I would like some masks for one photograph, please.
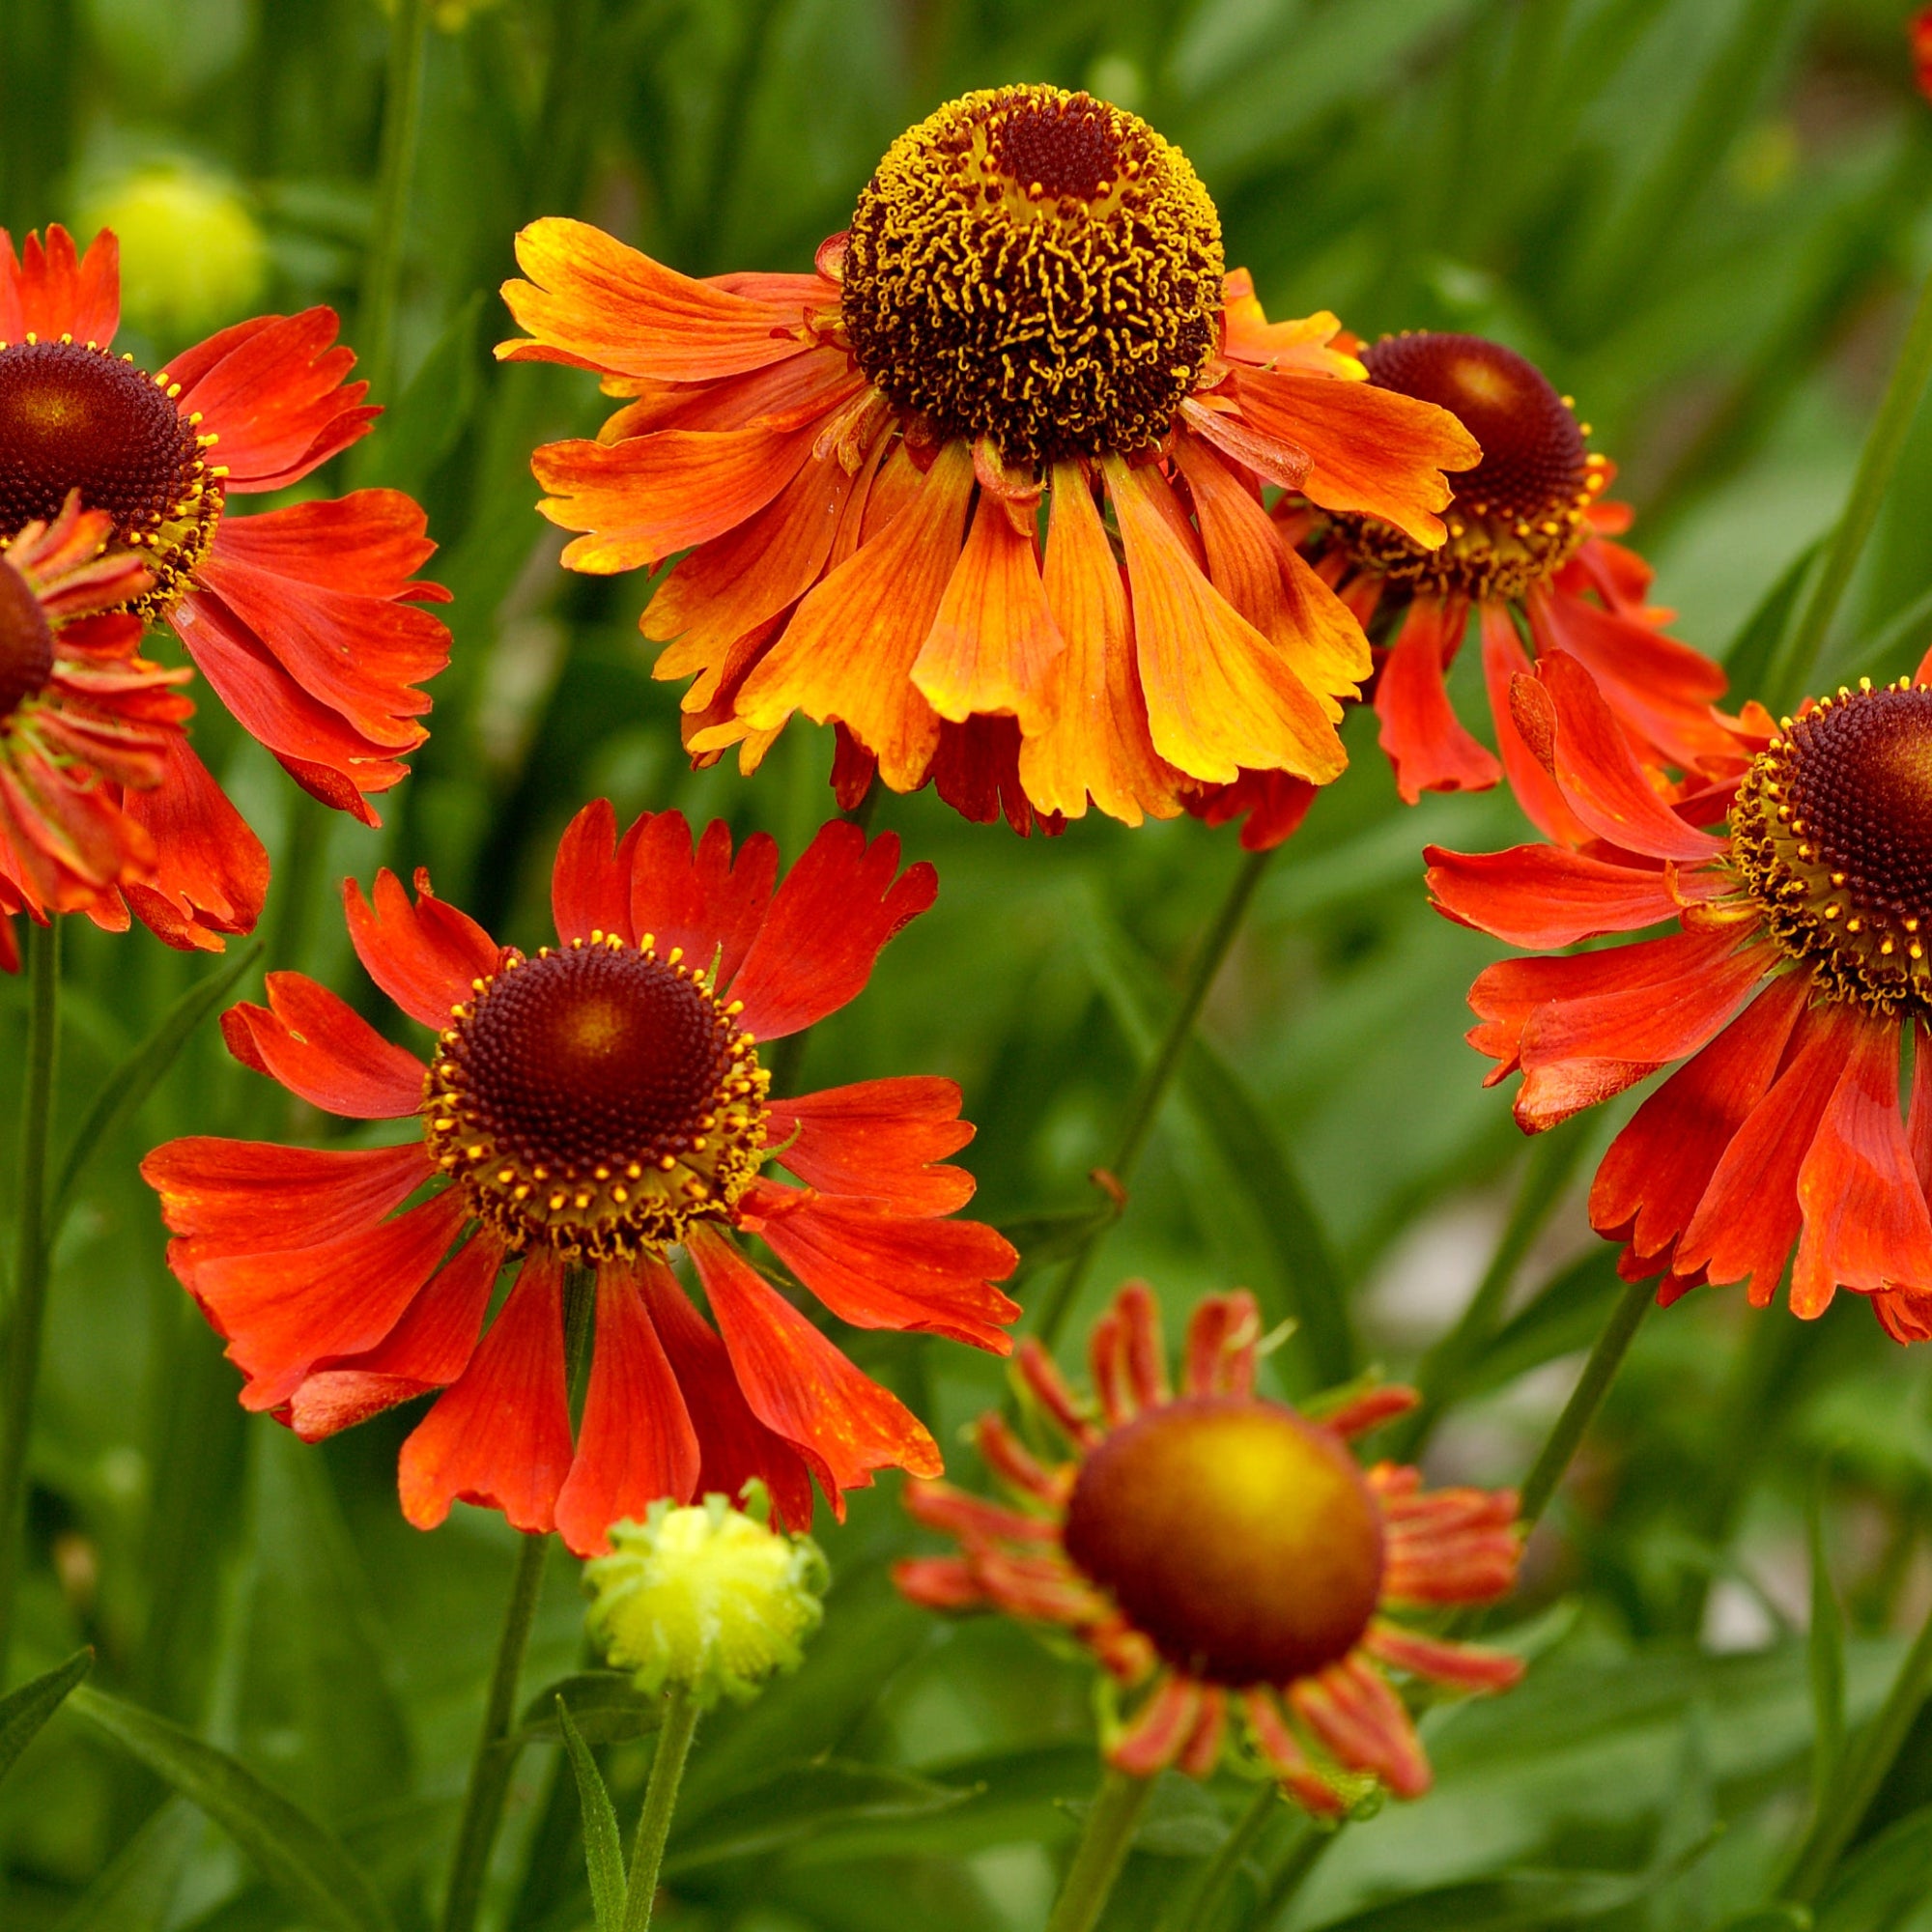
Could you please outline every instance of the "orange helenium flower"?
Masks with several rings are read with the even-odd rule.
[[[1536,653],[1561,648],[1589,668],[1639,758],[1657,770],[1697,771],[1713,760],[1734,769],[1735,742],[1711,711],[1727,685],[1719,666],[1663,631],[1672,613],[1647,605],[1650,567],[1610,536],[1628,526],[1629,511],[1601,497],[1612,471],[1587,445],[1588,430],[1534,365],[1514,352],[1472,334],[1416,332],[1387,338],[1362,351],[1372,384],[1451,408],[1480,440],[1484,461],[1457,481],[1446,544],[1426,550],[1381,520],[1283,503],[1281,514],[1365,623],[1392,613],[1374,700],[1402,798],[1412,805],[1425,790],[1487,789],[1506,775],[1524,810],[1548,837],[1577,845],[1591,836],[1565,808],[1510,718],[1509,686]],[[1445,688],[1445,671],[1463,645],[1472,609],[1479,619],[1482,662],[1501,763],[1458,720]]]
[[[506,300],[526,335],[497,353],[593,369],[625,403],[597,439],[545,446],[533,460],[549,518],[579,532],[563,561],[591,573],[652,567],[685,551],[641,618],[662,678],[696,677],[684,701],[686,746],[704,763],[735,744],[749,772],[795,712],[840,725],[835,782],[848,805],[878,776],[898,792],[926,783],[975,819],[1105,811],[1128,821],[1177,814],[1196,789],[1256,769],[1324,783],[1345,764],[1334,724],[1370,668],[1360,625],[1267,519],[1263,486],[1292,487],[1326,508],[1380,518],[1424,548],[1443,542],[1444,470],[1475,463],[1477,446],[1446,412],[1366,383],[1332,316],[1268,325],[1244,271],[1225,273],[1217,214],[1186,159],[1138,118],[1084,95],[1029,85],[966,95],[898,138],[859,198],[851,229],[820,248],[815,273],[687,278],[578,222],[547,218],[523,231]]]
[[[980,1419],[977,1445],[1019,1507],[1001,1506],[937,1482],[908,1486],[907,1506],[923,1524],[957,1539],[959,1554],[902,1561],[895,1575],[905,1595],[936,1610],[989,1608],[1071,1631],[1139,1700],[1106,1744],[1110,1762],[1139,1776],[1172,1766],[1203,1777],[1220,1761],[1231,1708],[1243,1717],[1255,1751],[1291,1797],[1317,1814],[1339,1815],[1374,1782],[1408,1799],[1429,1788],[1430,1768],[1385,1668],[1470,1690],[1506,1689],[1521,1674],[1519,1660],[1430,1636],[1388,1619],[1388,1608],[1492,1602],[1512,1588],[1519,1561],[1515,1493],[1465,1489],[1423,1492],[1417,1470],[1386,1463],[1360,1469],[1345,1441],[1411,1406],[1412,1390],[1370,1389],[1318,1422],[1254,1393],[1259,1320],[1248,1293],[1207,1297],[1190,1318],[1179,1396],[1171,1393],[1155,1301],[1145,1285],[1128,1284],[1092,1334],[1092,1368],[1098,1411],[1077,1400],[1038,1343],[1024,1343],[1017,1363],[1026,1387],[1074,1453],[1070,1463],[1039,1463],[997,1413]]]
[[[430,1065],[381,1037],[337,997],[298,974],[269,975],[269,1007],[238,1006],[223,1026],[236,1056],[321,1108],[360,1121],[421,1116],[421,1135],[397,1148],[327,1151],[202,1138],[173,1141],[143,1163],[175,1236],[169,1260],[249,1379],[241,1399],[314,1440],[432,1388],[447,1389],[404,1445],[399,1480],[409,1520],[434,1527],[456,1497],[497,1507],[524,1531],[556,1529],[579,1554],[602,1549],[611,1521],[762,1478],[787,1526],[810,1524],[813,1475],[834,1504],[883,1465],[936,1475],[941,1460],[928,1433],[895,1397],[861,1375],[747,1257],[731,1234],[755,1234],[831,1312],[857,1326],[932,1332],[1004,1353],[1017,1306],[992,1284],[1013,1269],[1014,1250],[988,1226],[949,1217],[972,1196],[972,1178],[942,1160],[971,1138],[954,1083],[939,1078],[884,1079],[784,1099],[770,1094],[755,1045],[808,1027],[858,995],[885,943],[935,895],[930,866],[898,870],[897,839],[834,821],[778,885],[775,845],[757,834],[732,858],[728,828],[714,822],[696,848],[680,814],[643,815],[618,842],[611,805],[598,801],[575,819],[558,851],[552,891],[559,944],[526,958],[433,895],[420,872],[414,906],[393,874],[379,873],[372,906],[350,881],[345,903],[353,945],[376,984],[438,1037]],[[565,1269],[595,1269],[597,1340],[575,1444],[565,1386]],[[700,1317],[667,1263],[673,1243],[691,1258],[717,1326]],[[505,1263],[520,1270],[496,1321],[480,1331]],[[762,1178],[767,1159],[783,1164],[803,1187]]]
[[[77,261],[71,238],[57,225],[15,254],[0,233],[0,539],[28,519],[50,516],[71,490],[113,518],[118,541],[140,549],[154,582],[128,608],[170,628],[230,711],[311,794],[374,825],[369,799],[405,776],[404,756],[423,741],[430,698],[416,687],[445,665],[449,632],[417,603],[445,600],[441,587],[412,580],[432,552],[421,508],[399,491],[371,489],[238,519],[225,513],[230,496],[284,490],[362,437],[379,410],[363,402],[366,384],[345,381],[355,361],[328,308],[254,319],[223,329],[151,376],[110,352],[120,310],[116,240],[104,230]],[[237,881],[207,881],[217,930],[247,929],[218,917]]]
[[[18,958],[8,916],[23,910],[43,923],[51,915],[84,910],[109,927],[127,923],[121,892],[140,893],[154,876],[156,855],[146,797],[186,753],[181,726],[192,707],[175,689],[192,674],[154,665],[138,656],[142,624],[118,607],[142,594],[150,580],[139,556],[106,548],[113,523],[103,512],[84,512],[71,496],[54,520],[26,523],[0,553],[0,966],[15,971]]]
[[[1627,1279],[1662,1273],[1664,1303],[1698,1284],[1747,1281],[1752,1304],[1769,1304],[1796,1245],[1789,1304],[1803,1318],[1820,1315],[1840,1287],[1872,1296],[1881,1321],[1901,1341],[1932,1336],[1932,1047],[1923,927],[1932,916],[1932,823],[1924,777],[1932,751],[1932,691],[1921,682],[1838,692],[1776,724],[1753,706],[1739,727],[1748,768],[1673,808],[1657,795],[1600,690],[1574,657],[1551,651],[1516,687],[1516,718],[1542,753],[1553,790],[1594,840],[1579,850],[1538,844],[1478,857],[1430,849],[1430,887],[1445,914],[1512,943],[1544,949],[1671,923],[1665,934],[1569,957],[1506,960],[1484,971],[1472,988],[1473,1044],[1497,1063],[1490,1083],[1522,1072],[1515,1116],[1527,1132],[1538,1132],[1682,1061],[1611,1144],[1591,1191],[1592,1225],[1623,1246]],[[1908,1030],[1916,1042],[1910,1120],[1900,1119],[1900,1044]]]

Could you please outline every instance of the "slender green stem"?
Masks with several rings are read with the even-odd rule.
[[[385,397],[393,372],[395,318],[399,302],[406,231],[419,138],[429,0],[397,0],[392,25],[372,245],[365,275],[358,345],[374,395]]]
[[[5,1415],[0,1420],[0,1686],[5,1685],[14,1601],[22,1560],[25,1476],[49,1273],[46,1181],[59,1026],[61,921],[57,916],[44,925],[27,923],[29,1015],[23,1086],[14,1295],[6,1329]]]
[[[1519,1518],[1525,1527],[1535,1524],[1548,1504],[1604,1401],[1637,1330],[1655,1298],[1655,1284],[1645,1281],[1626,1285],[1592,1350],[1577,1382],[1522,1485]]]
[[[1152,1779],[1134,1776],[1109,1767],[1091,1807],[1073,1859],[1047,1923],[1046,1932],[1090,1932],[1097,1921],[1122,1867],[1152,1789]]]
[[[1253,1799],[1191,1886],[1181,1888],[1161,1915],[1155,1932],[1205,1932],[1227,1891],[1269,1823],[1283,1808],[1278,1789],[1271,1781],[1259,1786]]]
[[[1801,696],[1874,526],[1932,369],[1932,275],[1927,276],[1864,444],[1846,502],[1805,598],[1774,655],[1765,679],[1765,699],[1776,712],[1794,704]]]
[[[634,1842],[627,1886],[623,1932],[648,1932],[670,1824],[698,1717],[698,1709],[689,1686],[675,1683],[668,1691],[663,1721]]]
[[[519,1751],[509,1737],[516,1710],[518,1686],[539,1598],[550,1539],[547,1534],[530,1534],[521,1539],[476,1748],[472,1758],[440,1932],[472,1932],[481,1906],[491,1857]],[[588,1269],[571,1269],[565,1288],[566,1389],[576,1391],[582,1378],[589,1349],[595,1275]]]
[[[1532,1142],[1508,1220],[1484,1276],[1453,1327],[1425,1355],[1414,1378],[1423,1402],[1393,1434],[1389,1454],[1402,1463],[1414,1461],[1461,1391],[1461,1385],[1494,1332],[1519,1266],[1559,1202],[1585,1146],[1582,1121],[1561,1125]]]
[[[1928,1614],[1895,1677],[1884,1704],[1849,1755],[1843,1772],[1818,1807],[1779,1891],[1779,1899],[1808,1906],[1819,1898],[1889,1772],[1932,1689],[1932,1614]]]
[[[1341,1833],[1346,1820],[1330,1828],[1307,1824],[1291,1848],[1251,1922],[1255,1928],[1266,1928],[1276,1923]]]
[[[1195,1025],[1273,854],[1268,850],[1245,854],[1222,903],[1197,950],[1166,1031],[1138,1084],[1106,1172],[1122,1189],[1136,1167],[1193,1035]],[[1054,1348],[1110,1223],[1102,1222],[1076,1250],[1042,1303],[1037,1332],[1043,1347]]]

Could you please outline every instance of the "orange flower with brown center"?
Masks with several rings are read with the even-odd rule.
[[[1206,1298],[1189,1321],[1181,1393],[1172,1393],[1152,1293],[1130,1283],[1093,1331],[1092,1365],[1098,1408],[1081,1403],[1037,1343],[1023,1344],[1017,1362],[1024,1387],[1074,1453],[1071,1463],[1042,1463],[997,1413],[981,1417],[976,1436],[983,1459],[1019,1506],[997,1505],[938,1482],[909,1486],[906,1506],[923,1524],[957,1539],[959,1554],[903,1561],[895,1574],[905,1595],[937,1610],[990,1608],[1072,1631],[1136,1700],[1105,1741],[1110,1762],[1140,1776],[1173,1766],[1204,1777],[1220,1762],[1231,1712],[1242,1717],[1252,1747],[1290,1795],[1316,1814],[1338,1815],[1378,1784],[1405,1798],[1428,1789],[1430,1769],[1386,1670],[1470,1690],[1505,1689],[1521,1674],[1519,1660],[1423,1634],[1390,1620],[1389,1608],[1492,1602],[1513,1586],[1519,1556],[1515,1495],[1468,1489],[1423,1492],[1415,1469],[1356,1463],[1346,1439],[1402,1413],[1415,1399],[1407,1389],[1373,1388],[1318,1420],[1255,1394],[1257,1309],[1246,1292]]]
[[[503,292],[526,336],[497,354],[590,368],[628,402],[595,440],[545,446],[533,460],[548,517],[581,534],[563,553],[571,568],[607,573],[650,566],[686,550],[642,616],[664,678],[696,676],[684,701],[686,745],[701,764],[736,746],[749,772],[795,713],[839,726],[835,782],[849,805],[878,777],[900,792],[928,782],[969,816],[1015,823],[1099,809],[1127,821],[1177,814],[1203,789],[1254,770],[1325,783],[1344,767],[1336,722],[1370,668],[1360,625],[1267,517],[1264,491],[1288,487],[1335,512],[1377,517],[1426,550],[1444,541],[1445,470],[1469,467],[1480,451],[1447,411],[1369,384],[1332,315],[1268,325],[1244,271],[1225,272],[1217,213],[1184,156],[1139,118],[1083,94],[1022,85],[952,101],[895,141],[810,275],[744,273],[693,281],[575,221],[540,220],[518,239],[525,280]]]

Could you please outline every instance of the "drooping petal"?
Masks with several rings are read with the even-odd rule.
[[[898,873],[899,840],[886,833],[867,843],[864,831],[844,820],[826,823],[783,879],[735,978],[726,982],[730,997],[743,1003],[742,1028],[762,1040],[779,1037],[812,1024],[849,1002],[864,988],[882,949],[909,921],[930,907],[937,894],[936,872],[923,861]]]
[[[1406,804],[1415,804],[1423,791],[1485,790],[1493,786],[1502,773],[1496,759],[1468,733],[1451,706],[1445,680],[1446,665],[1461,644],[1468,611],[1462,599],[1414,599],[1392,641],[1376,692],[1375,706],[1380,725],[1379,745],[1394,769],[1399,794]]]
[[[270,868],[267,851],[183,737],[168,741],[162,781],[152,789],[129,791],[124,801],[128,814],[153,840],[156,860],[151,878],[123,887],[132,911],[159,937],[174,947],[220,950],[223,935],[252,932],[259,919],[269,888]]]
[[[973,1139],[974,1126],[958,1118],[962,1095],[956,1082],[939,1077],[909,1076],[865,1082],[767,1103],[767,1139],[774,1157],[808,1185],[826,1193],[872,1199],[909,1215],[945,1216],[965,1205],[975,1191],[972,1177],[960,1168],[937,1164]]]
[[[1196,1680],[1177,1674],[1164,1675],[1148,1699],[1106,1747],[1107,1761],[1118,1770],[1137,1777],[1151,1777],[1174,1764],[1200,1722],[1208,1689]]]
[[[1575,847],[1591,841],[1593,835],[1565,801],[1555,781],[1524,741],[1512,713],[1512,693],[1517,677],[1529,677],[1532,668],[1510,608],[1490,599],[1478,608],[1485,684],[1502,770],[1521,810],[1544,835],[1558,844]]]
[[[797,1190],[761,1179],[739,1204],[739,1222],[761,1236],[814,1295],[853,1326],[938,1334],[1004,1355],[1012,1350],[1008,1328],[1020,1313],[1018,1305],[991,1284],[1009,1275],[1019,1260],[1016,1251],[992,1228],[972,1221],[912,1217],[892,1212],[871,1202]]]
[[[1458,922],[1520,946],[1549,950],[1602,934],[1636,930],[1676,917],[1681,910],[1664,870],[1623,866],[1549,844],[1533,844],[1487,854],[1465,854],[1426,846],[1427,885],[1439,910]]]
[[[700,1222],[690,1230],[688,1244],[748,1403],[763,1424],[792,1442],[816,1472],[836,1511],[842,1515],[842,1492],[870,1485],[874,1469],[897,1465],[916,1476],[933,1477],[942,1473],[942,1459],[929,1434],[897,1398],[861,1374],[835,1347],[754,1270],[729,1240]]]
[[[677,1378],[651,1318],[636,1262],[601,1264],[598,1273],[595,1350],[574,1463],[555,1503],[556,1526],[567,1547],[582,1557],[608,1551],[610,1524],[627,1517],[642,1521],[652,1503],[662,1498],[686,1504],[696,1494],[701,1460],[699,1443]]]
[[[1414,1800],[1430,1789],[1433,1776],[1408,1715],[1378,1672],[1361,1657],[1353,1655],[1311,1677],[1296,1681],[1289,1694],[1293,1710],[1340,1763],[1376,1775],[1396,1796]]]
[[[417,900],[412,907],[401,881],[385,867],[377,872],[371,905],[355,880],[344,880],[343,891],[346,923],[357,957],[372,980],[403,1010],[426,1026],[440,1030],[448,1025],[452,1007],[471,998],[473,980],[496,973],[502,951],[468,914],[433,896],[425,870],[416,875]]]
[[[364,1120],[402,1118],[417,1113],[423,1102],[425,1067],[413,1055],[384,1039],[338,996],[298,973],[271,973],[266,976],[269,1008],[242,1002],[222,1016],[222,1031],[232,1053],[245,1065],[271,1077],[312,1104],[338,1115]]]

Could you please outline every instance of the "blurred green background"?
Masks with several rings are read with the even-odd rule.
[[[348,957],[330,879],[415,866],[504,937],[540,942],[555,835],[586,797],[769,828],[792,856],[829,811],[830,735],[794,726],[754,780],[690,771],[634,623],[648,584],[565,577],[526,468],[535,441],[591,430],[605,411],[587,376],[491,361],[515,228],[540,213],[581,213],[689,272],[806,268],[895,132],[964,89],[1024,78],[1090,88],[1146,115],[1192,156],[1272,315],[1334,308],[1359,333],[1425,326],[1489,332],[1536,358],[1596,429],[1687,639],[1719,655],[1835,512],[1932,241],[1932,111],[1914,94],[1898,0],[447,0],[434,8],[386,418],[323,485],[390,482],[426,500],[457,641],[424,749],[379,834],[336,824],[309,901],[270,897],[270,964],[303,966],[381,1012]],[[1438,1793],[1349,1831],[1284,1908],[1298,1827],[1284,1807],[1215,1926],[1715,1928],[1751,1907],[1810,1799],[1809,1510],[1843,1608],[1848,1709],[1869,1711],[1932,1594],[1932,1424],[1925,1358],[1894,1348],[1849,1296],[1816,1326],[1747,1314],[1727,1292],[1699,1294],[1648,1325],[1528,1564],[1513,1637],[1537,1658],[1520,1692],[1429,1717]],[[464,1508],[432,1537],[401,1523],[393,1466],[412,1410],[316,1450],[240,1411],[218,1345],[169,1276],[139,1153],[179,1131],[283,1131],[280,1098],[228,1064],[210,1027],[94,1174],[57,1259],[16,1668],[98,1645],[97,1682],[220,1743],[329,1823],[374,1872],[403,1932],[429,1923],[511,1562],[501,1520]],[[1269,1360],[1282,1393],[1376,1363],[1407,1373],[1492,1264],[1514,1273],[1511,1321],[1463,1373],[1427,1461],[1436,1477],[1518,1481],[1615,1293],[1580,1190],[1615,1118],[1567,1127],[1530,1156],[1463,1037],[1466,984],[1495,948],[1427,910],[1420,847],[1511,843],[1522,825],[1497,796],[1397,804],[1369,719],[1355,717],[1351,767],[1272,866],[1086,1303],[1144,1272],[1176,1327],[1200,1293],[1246,1283],[1274,1318],[1327,1310]],[[887,1482],[822,1533],[838,1587],[804,1674],[703,1733],[667,1869],[674,1932],[1025,1932],[1041,1923],[1094,1776],[1090,1668],[1000,1623],[943,1627],[892,1598],[883,1566],[914,1544]],[[130,348],[145,365],[245,313],[332,302],[356,340],[391,32],[376,0],[0,0],[0,223],[122,228]],[[981,1211],[1029,1251],[1023,1301],[1045,1286],[1202,925],[1241,862],[1231,833],[1089,819],[1051,842],[963,824],[928,797],[885,799],[878,819],[940,867],[941,901],[888,952],[867,996],[811,1037],[809,1082],[939,1069],[964,1082]],[[0,1792],[6,1931],[270,1932],[309,1923],[213,1828],[75,1719],[57,1718]],[[1921,421],[1830,653],[1833,671],[1909,669],[1932,632],[1932,421]],[[74,924],[62,1121],[210,963]],[[1822,1916],[1826,1932],[1932,1926],[1932,1719],[1924,1715]],[[542,1932],[589,1924],[573,1798],[546,1742],[524,1753],[499,1862],[496,1924]],[[1208,1789],[1167,1781],[1107,1923],[1152,1928],[1248,1798],[1227,1775]],[[867,1336],[853,1351],[932,1421],[959,1479],[979,1482],[958,1428],[1002,1391],[1000,1365],[946,1344]],[[292,786],[210,707],[197,743],[278,855],[293,836]],[[573,1668],[582,1643],[574,1566],[554,1559],[527,1686]],[[1,1083],[17,1079],[24,989],[0,986]],[[607,1769],[635,1804],[644,1747],[617,1745]]]

